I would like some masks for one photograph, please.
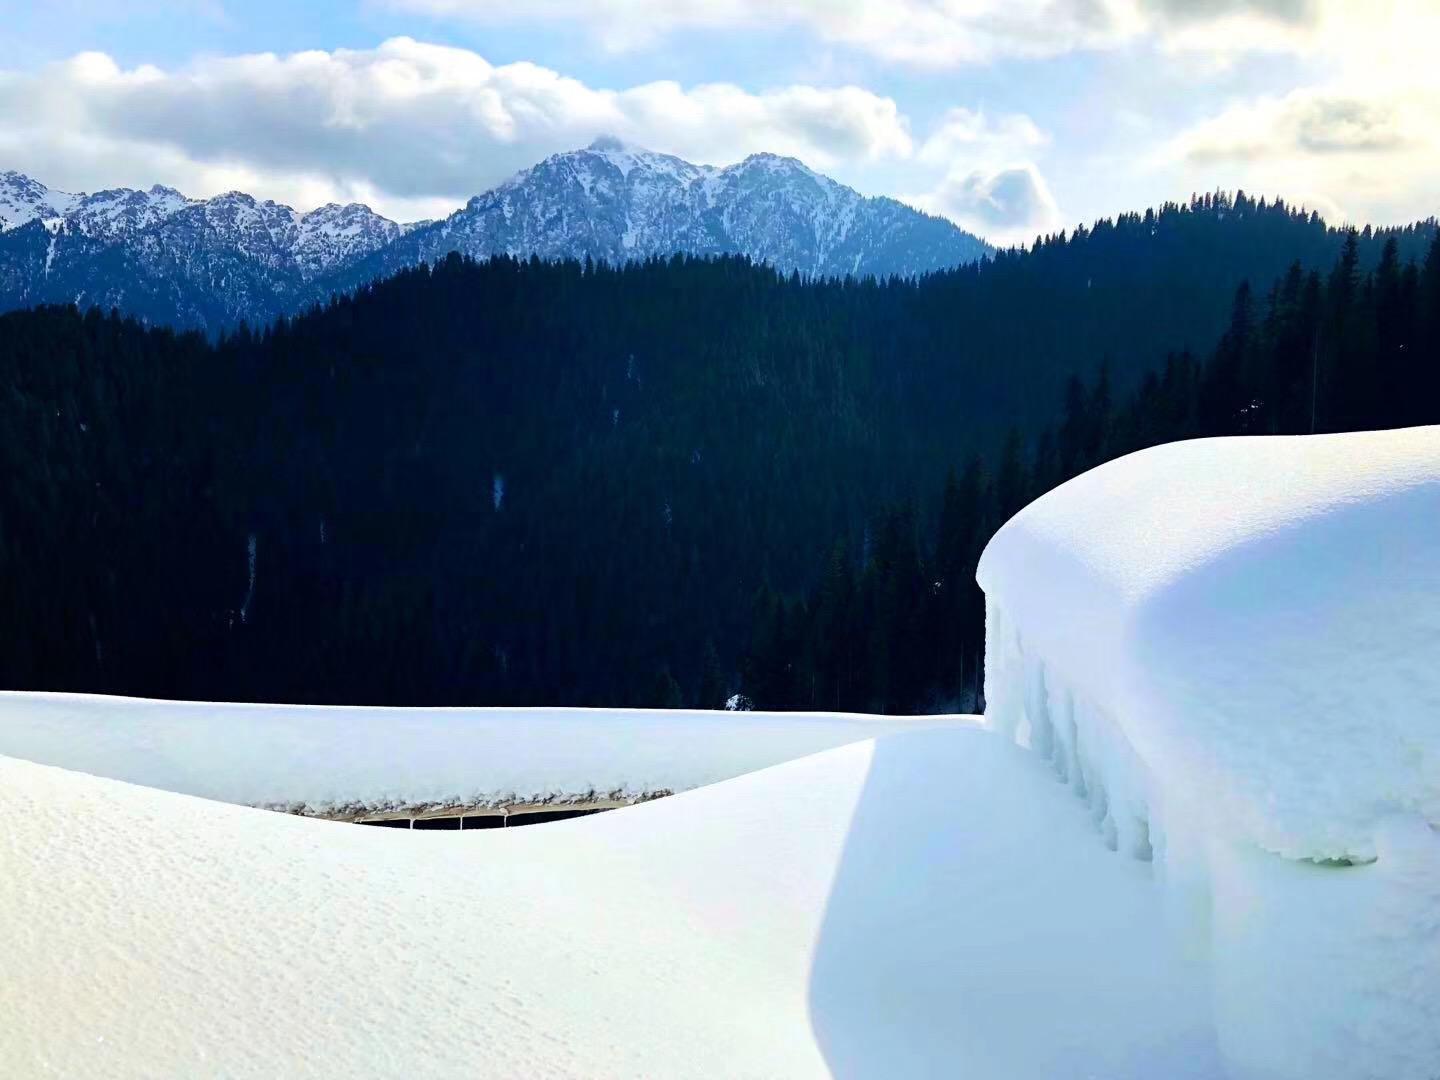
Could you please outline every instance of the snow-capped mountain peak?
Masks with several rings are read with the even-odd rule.
[[[603,136],[581,149],[555,154],[469,202],[446,220],[414,230],[381,253],[377,273],[410,263],[433,260],[454,249],[478,257],[499,253],[548,257],[589,257],[615,263],[678,252],[706,255],[741,253],[784,269],[818,275],[913,274],[983,258],[989,246],[946,221],[926,216],[892,200],[867,198],[791,157],[761,152],[724,168],[698,164],[629,144],[613,136]]]
[[[64,228],[103,241],[118,240],[150,227],[195,203],[172,188],[156,185],[145,191],[121,188],[77,196],[63,219]]]
[[[709,170],[689,163],[680,158],[651,151],[625,143],[613,136],[602,136],[584,148],[555,154],[520,172],[496,188],[472,198],[466,208],[488,206],[505,193],[519,191],[527,194],[539,186],[560,192],[566,185],[577,184],[587,198],[598,191],[602,195],[610,194],[615,183],[628,186],[634,180],[643,184],[662,183],[689,184]]]
[[[23,174],[12,171],[0,172],[0,233],[16,228],[36,219],[53,228],[74,204],[78,197],[69,193],[51,190],[43,184]]]
[[[234,190],[203,200],[189,198],[173,188],[157,184],[145,190],[122,188],[75,194],[55,191],[19,172],[0,173],[0,231],[11,230],[38,219],[53,231],[107,244],[121,243],[146,251],[184,251],[191,258],[200,250],[231,249],[271,265],[292,264],[307,278],[333,269],[344,262],[367,254],[399,237],[402,227],[360,204],[329,204],[303,215],[286,205]]]
[[[602,136],[592,142],[585,150],[556,155],[557,158],[599,158],[617,169],[628,179],[632,171],[638,170],[657,176],[665,176],[688,181],[704,171],[704,167],[694,165],[674,156],[656,152],[624,142],[613,136]]]
[[[827,179],[812,170],[797,158],[768,152],[759,152],[747,156],[740,162],[728,168],[734,170],[761,168],[771,172],[797,172],[821,179]]]
[[[951,224],[884,198],[868,198],[790,157],[761,152],[729,166],[699,165],[604,135],[580,149],[554,154],[472,200],[445,219],[401,225],[358,203],[326,205],[304,212],[236,190],[201,200],[160,185],[77,194],[55,191],[19,172],[0,172],[0,309],[53,301],[119,308],[156,321],[217,329],[240,322],[261,323],[377,277],[457,252],[479,258],[500,254],[549,258],[590,258],[615,264],[677,253],[707,256],[742,254],[780,269],[818,276],[913,275],[982,258],[989,246]],[[44,232],[24,227],[39,220]]]
[[[0,309],[50,301],[119,308],[156,321],[216,328],[245,320],[260,324],[315,298],[309,283],[394,242],[402,227],[360,204],[328,205],[303,215],[287,205],[234,190],[201,201],[158,183],[146,189],[117,188],[77,194],[56,191],[19,172],[0,173]],[[48,235],[24,227],[38,221]]]
[[[303,270],[311,276],[372,252],[398,238],[402,232],[402,226],[376,213],[367,206],[358,203],[342,204],[330,203],[299,216],[297,233],[292,249]]]

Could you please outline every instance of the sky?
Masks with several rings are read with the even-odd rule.
[[[306,210],[330,201],[361,201],[400,221],[440,216],[547,155],[586,145],[600,134],[716,166],[762,151],[790,154],[867,194],[895,196],[1002,244],[1223,188],[1301,203],[1335,222],[1396,224],[1440,214],[1440,0],[386,0],[0,0],[0,171],[14,169],[67,192],[161,183],[201,198],[236,188]]]

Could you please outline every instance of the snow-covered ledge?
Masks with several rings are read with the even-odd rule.
[[[906,718],[835,714],[562,708],[375,708],[187,702],[70,694],[0,692],[0,754],[202,798],[314,816],[352,818],[373,814],[559,803],[634,802],[714,783],[827,749],[892,732],[946,724],[947,717]]]
[[[1342,435],[1198,440],[1150,449],[1097,468],[1037,500],[1004,526],[984,553],[977,577],[987,596],[986,694],[989,724],[1046,757],[1087,806],[1105,844],[1151,862],[1177,913],[1176,928],[1210,953],[1217,1031],[1230,1068],[1238,1077],[1435,1078],[1440,1064],[1440,427]]]

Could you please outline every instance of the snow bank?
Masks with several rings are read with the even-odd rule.
[[[975,725],[950,725],[859,742],[696,791],[584,819],[513,831],[400,832],[273,814],[0,757],[0,957],[0,1056],[6,1076],[449,1077],[672,1077],[968,1076],[1031,1080],[1101,1075],[1109,1080],[1219,1077],[1203,982],[1167,942],[1144,865],[1115,859],[1097,845],[1038,761]]]
[[[945,717],[895,718],[837,714],[787,714],[646,710],[483,708],[347,708],[178,702],[83,695],[0,692],[0,754],[209,799],[310,814],[571,801],[597,796],[626,801],[700,786],[884,732],[948,722]]]
[[[1432,1079],[1440,1067],[1440,621],[1440,427],[1316,437],[1215,439],[1167,445],[1103,465],[1042,497],[1002,527],[983,555],[977,576],[987,595],[986,697],[990,724],[1038,752],[1083,799],[1108,846],[1157,863],[1183,927],[1211,939],[1219,1036],[1237,1076]]]

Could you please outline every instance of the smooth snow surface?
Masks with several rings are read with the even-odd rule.
[[[79,695],[0,692],[0,754],[205,798],[314,814],[576,800],[597,794],[627,801],[656,793],[694,788],[880,733],[948,722],[936,717],[896,718],[860,715],[642,710],[490,708],[453,709],[351,708],[197,703]]]
[[[977,575],[987,595],[986,696],[990,725],[1033,749],[1081,797],[1106,847],[1156,865],[1181,938],[1210,943],[1218,1030],[1230,1072],[1245,1077],[1433,1079],[1440,1074],[1440,448],[1440,427],[1328,436],[1211,439],[1162,446],[1103,465],[1040,498],[1002,527],[985,552]]]
[[[6,1076],[126,1077],[974,1077],[978,1080],[1147,1079],[1219,1076],[1202,977],[1168,942],[1146,866],[1107,853],[1041,762],[974,724],[954,723],[855,743],[675,797],[584,819],[520,830],[430,833],[369,829],[213,802],[0,757],[0,958],[0,1056]]]

